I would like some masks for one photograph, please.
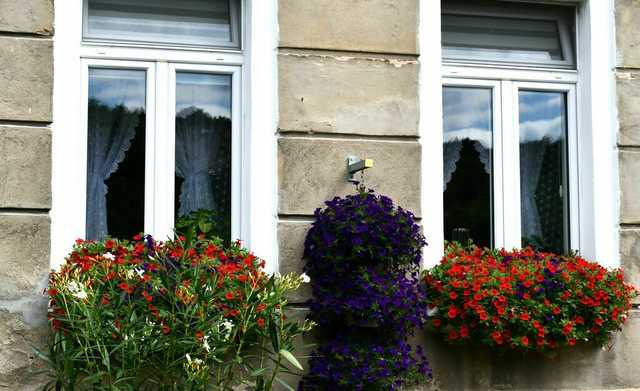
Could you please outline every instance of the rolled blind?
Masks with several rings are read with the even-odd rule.
[[[89,0],[84,33],[85,39],[107,40],[149,43],[206,46],[238,46],[239,27],[236,21],[239,10],[237,0]]]
[[[442,37],[443,57],[453,59],[510,62],[522,62],[543,63],[570,62],[573,60],[567,54],[568,48],[564,48],[562,43],[559,20],[532,19],[474,15],[442,14]]]

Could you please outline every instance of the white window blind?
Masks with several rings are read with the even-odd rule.
[[[239,47],[239,2],[234,0],[86,0],[85,7],[84,40],[132,42],[151,44],[215,47]]]
[[[571,9],[567,7],[544,6],[528,10],[524,7],[519,8],[509,7],[484,8],[482,12],[473,7],[458,6],[449,10],[445,9],[442,15],[442,41],[443,59],[448,60],[474,62],[528,64],[561,67],[574,67],[573,42],[572,36],[573,26]]]

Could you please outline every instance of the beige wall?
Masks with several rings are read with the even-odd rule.
[[[51,174],[51,137],[49,125],[52,120],[53,47],[53,5],[51,0],[0,0],[0,389],[13,390],[34,390],[41,386],[42,378],[32,374],[41,368],[32,351],[31,344],[42,345],[46,334],[46,300],[42,293],[46,284],[49,267],[50,227],[48,212],[51,206],[50,178]]]

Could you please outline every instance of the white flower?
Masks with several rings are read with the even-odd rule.
[[[205,336],[204,339],[203,344],[203,348],[208,352],[212,351],[211,350],[210,345],[208,343],[208,336]]]
[[[136,268],[138,269],[135,269],[135,271],[141,279],[143,277],[144,273],[144,269],[140,268]]]
[[[133,270],[130,269],[126,271],[126,275],[128,279],[132,279],[134,277],[135,273]]]
[[[73,296],[77,298],[82,300],[87,299],[88,296],[86,291],[84,290],[80,290],[80,291],[73,293]]]
[[[188,362],[191,363],[192,361],[190,355],[187,353],[185,356]]]
[[[226,320],[220,324],[219,327],[219,332],[224,332],[224,340],[228,340],[231,334],[232,329],[233,331],[234,324],[231,320]],[[222,326],[222,330],[220,330],[220,326]]]
[[[195,358],[193,361],[195,364],[199,366],[200,365],[204,364],[204,361],[198,358]]]
[[[88,296],[86,291],[85,290],[82,285],[75,281],[71,281],[66,284],[66,287],[73,296],[77,298],[82,300],[87,299]]]
[[[303,283],[309,283],[311,280],[309,276],[305,273],[304,273],[299,277],[301,278]]]
[[[108,252],[102,256],[104,257],[104,258],[112,261],[115,260],[115,256],[112,253]]]

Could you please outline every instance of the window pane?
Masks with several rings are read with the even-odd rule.
[[[213,224],[213,233],[225,239],[230,239],[231,213],[231,93],[232,89],[231,76],[210,74],[178,72],[176,76],[176,184],[176,196],[175,215],[178,219],[196,211],[208,215]]]
[[[238,27],[234,17],[238,14],[238,2],[234,0],[107,0],[88,0],[88,18],[86,22],[85,38],[111,40],[186,45],[221,46],[238,46]]]
[[[524,246],[531,245],[545,251],[564,252],[569,250],[568,230],[569,226],[568,199],[567,138],[566,94],[559,92],[519,91],[520,138],[520,177],[522,242]]]
[[[100,239],[108,235],[121,238],[128,238],[144,230],[145,117],[146,77],[145,71],[89,68],[89,79],[87,178],[86,235],[87,239]]]
[[[442,25],[442,36],[443,58],[462,61],[510,63],[528,63],[536,65],[574,66],[574,45],[575,7],[538,4],[516,4],[500,1],[479,1],[450,0],[443,2]]]
[[[481,246],[491,246],[493,241],[492,190],[492,90],[487,88],[443,87],[444,122],[444,215],[445,239],[464,242],[468,239]]]

